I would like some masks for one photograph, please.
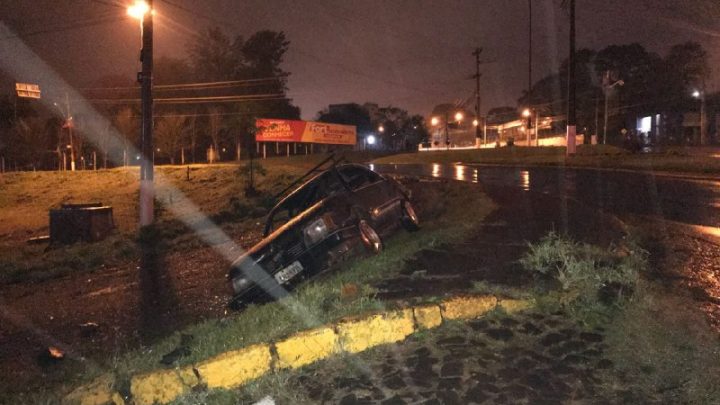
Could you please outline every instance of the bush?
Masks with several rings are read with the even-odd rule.
[[[521,264],[527,271],[531,272],[545,289],[560,290],[561,303],[567,306],[608,304],[620,302],[626,297],[632,294],[639,278],[639,272],[646,266],[647,252],[637,247],[606,250],[591,245],[578,243],[551,232],[537,244],[531,245],[529,251],[521,260]]]

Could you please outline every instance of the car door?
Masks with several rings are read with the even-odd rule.
[[[357,165],[347,165],[338,169],[345,182],[348,184],[352,191],[352,200],[354,204],[361,206],[374,226],[379,230],[397,220],[399,211],[399,206],[401,201],[400,196],[392,184],[374,172],[364,167]]]

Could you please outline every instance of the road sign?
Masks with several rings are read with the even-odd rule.
[[[16,91],[18,97],[26,98],[41,99],[41,91],[39,85],[35,84],[21,83],[16,83]]]

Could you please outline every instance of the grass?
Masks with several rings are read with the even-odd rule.
[[[132,353],[119,362],[122,375],[151,369],[157,366],[161,356],[174,348],[183,333],[195,336],[195,343],[189,356],[183,358],[182,364],[189,364],[224,351],[279,338],[299,330],[312,328],[345,316],[383,309],[387,304],[374,298],[374,289],[368,285],[373,281],[388,277],[399,271],[404,261],[423,248],[433,245],[461,240],[472,229],[493,209],[493,203],[478,191],[464,191],[460,194],[458,185],[443,183],[440,199],[450,203],[448,214],[425,223],[424,228],[415,233],[400,232],[388,241],[382,254],[362,259],[350,261],[329,276],[301,287],[288,299],[263,305],[252,305],[239,314],[221,319],[207,321],[178,332],[173,336],[151,347]],[[359,285],[359,294],[349,300],[341,296],[342,287],[349,284]],[[471,203],[478,207],[477,215],[469,222],[461,209]],[[446,197],[455,194],[465,196],[459,199]]]
[[[709,327],[706,318],[696,310],[694,303],[671,295],[652,285],[645,285],[643,296],[638,296],[626,309],[612,320],[607,326],[608,334],[609,355],[618,370],[628,377],[635,401],[656,401],[660,403],[715,403],[720,396],[720,344],[716,332]]]
[[[627,240],[624,245],[611,249],[603,249],[589,244],[579,243],[551,232],[539,242],[531,245],[520,261],[524,269],[532,274],[536,281],[537,302],[554,310],[562,309],[585,324],[596,324],[623,307],[637,290],[640,274],[647,269],[647,251],[638,246],[631,240]]]
[[[456,150],[446,151],[407,153],[378,158],[372,163],[383,164],[412,164],[435,163],[493,164],[504,165],[585,167],[591,168],[678,172],[697,174],[720,174],[720,158],[710,153],[698,153],[694,150],[679,148],[667,149],[664,153],[632,154],[623,149],[607,145],[579,145],[576,156],[566,156],[564,147],[506,147],[493,149]]]
[[[108,170],[69,172],[19,172],[0,175],[0,283],[43,280],[71,273],[94,271],[129,263],[138,259],[139,252],[135,245],[137,224],[138,168],[118,168]],[[232,237],[250,233],[272,205],[272,196],[328,155],[317,155],[273,158],[258,162],[262,167],[255,186],[262,192],[259,197],[249,199],[244,197],[247,179],[244,167],[247,163],[156,167],[156,212],[158,228],[169,247],[176,250],[201,247],[202,243],[196,234],[184,225],[179,216],[174,214],[181,206],[180,197],[185,196],[199,208],[199,213],[208,216]],[[30,245],[25,242],[30,237],[48,234],[48,210],[64,203],[75,203],[99,201],[112,206],[117,231],[108,239],[99,243],[62,246],[46,249],[46,245]],[[360,162],[369,160],[377,155],[353,152],[346,155],[349,161]],[[203,218],[197,215],[182,218],[192,222]],[[190,167],[190,181],[186,179]],[[249,239],[249,245],[257,239]]]
[[[562,310],[582,324],[594,327],[601,326],[606,332],[607,354],[616,368],[602,376],[604,387],[609,393],[616,393],[620,384],[624,396],[619,402],[634,403],[645,402],[670,403],[714,403],[720,395],[720,341],[696,303],[642,277],[648,270],[647,252],[635,244],[633,236],[627,247],[609,251],[571,241],[551,234],[529,250],[522,262],[525,268],[545,279],[555,280],[555,290],[548,291],[543,281],[536,292],[541,309],[550,312]],[[613,284],[623,285],[632,295],[618,296],[610,303],[603,300],[603,288]],[[622,375],[622,382],[618,382],[618,375]]]
[[[343,317],[377,311],[393,305],[376,299],[372,282],[397,273],[405,260],[421,249],[438,244],[462,240],[494,208],[494,204],[477,188],[467,189],[453,182],[432,182],[430,186],[424,185],[417,187],[419,204],[423,206],[423,226],[419,232],[411,233],[401,231],[387,242],[383,254],[349,261],[330,274],[300,287],[287,299],[262,305],[251,305],[242,312],[230,314],[220,319],[211,319],[180,330],[150,346],[126,353],[119,352],[109,356],[96,367],[88,367],[81,373],[68,377],[67,388],[55,388],[49,396],[57,395],[82,382],[86,382],[105,372],[111,372],[118,376],[119,386],[126,387],[129,376],[161,367],[159,361],[166,354],[178,347],[183,335],[192,336],[188,355],[178,360],[177,365],[191,364],[222,352],[247,346],[255,343],[273,341],[298,331],[329,323]],[[342,294],[343,287],[351,284],[358,286],[358,294],[348,297]],[[477,209],[469,221],[465,213],[466,207],[471,204]]]

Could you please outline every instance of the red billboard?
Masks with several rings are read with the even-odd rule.
[[[261,142],[294,142],[328,144],[351,145],[356,145],[356,126],[295,120],[273,119],[256,119],[256,141]]]

